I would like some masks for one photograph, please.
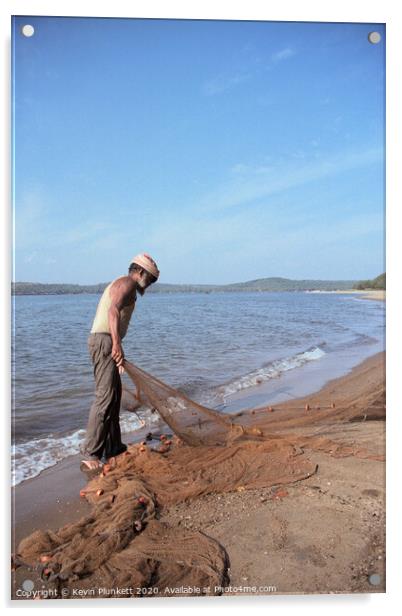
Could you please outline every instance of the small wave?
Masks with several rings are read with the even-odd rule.
[[[25,480],[36,476],[45,469],[55,465],[66,457],[79,453],[79,447],[85,436],[85,429],[80,429],[71,434],[59,437],[47,437],[13,445],[12,450],[12,485],[15,486]],[[120,417],[120,425],[122,433],[128,433],[136,430],[141,427],[141,423],[135,414],[127,413],[122,413]],[[140,417],[145,420],[147,425],[151,425],[159,420],[159,415],[151,413],[149,409],[142,411]]]
[[[359,346],[362,345],[371,345],[377,343],[378,341],[377,339],[371,336],[366,335],[366,334],[357,333],[355,334],[355,338],[353,341],[353,345]]]
[[[347,339],[341,341],[331,347],[331,350],[338,351],[343,351],[346,349],[353,349],[373,345],[380,343],[379,339],[365,334],[354,332],[352,331]]]
[[[302,366],[307,362],[320,360],[326,353],[318,346],[303,352],[287,358],[274,361],[259,369],[251,372],[228,383],[218,388],[218,391],[224,398],[240,390],[256,386],[262,383],[278,377],[283,373]]]
[[[175,388],[179,390],[190,398],[198,394],[204,390],[208,385],[204,378],[195,379],[187,380],[183,382],[179,382],[172,385]]]

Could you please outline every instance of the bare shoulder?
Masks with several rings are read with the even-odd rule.
[[[121,305],[125,305],[132,302],[136,295],[136,284],[134,280],[129,276],[123,276],[118,278],[111,284],[110,291],[110,295],[114,303]]]

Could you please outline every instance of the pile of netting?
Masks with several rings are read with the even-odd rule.
[[[160,447],[153,449],[145,443],[132,445],[99,475],[90,481],[83,495],[93,507],[90,514],[53,532],[38,530],[20,542],[15,557],[15,566],[27,567],[38,572],[47,588],[56,589],[58,597],[85,596],[85,590],[96,588],[118,588],[133,589],[124,596],[141,597],[144,589],[159,596],[167,596],[170,588],[194,587],[194,594],[221,594],[219,588],[228,584],[228,556],[223,546],[203,532],[170,527],[158,520],[158,512],[168,505],[205,494],[289,484],[307,478],[316,472],[316,464],[310,460],[296,439],[240,423],[241,414],[229,415],[204,407],[146,372],[126,361],[125,370],[135,384],[138,398],[151,409],[155,409],[174,434],[173,438],[163,440]],[[323,445],[318,436],[317,450]],[[301,437],[299,442],[303,444],[307,437]]]

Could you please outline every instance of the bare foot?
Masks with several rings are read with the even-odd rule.
[[[83,472],[101,470],[103,465],[102,464],[99,460],[82,460],[80,466],[80,470],[85,471]]]

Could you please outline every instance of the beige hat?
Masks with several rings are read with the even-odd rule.
[[[158,278],[160,273],[156,263],[149,254],[145,253],[140,253],[133,258],[131,262],[137,264],[157,278]]]

